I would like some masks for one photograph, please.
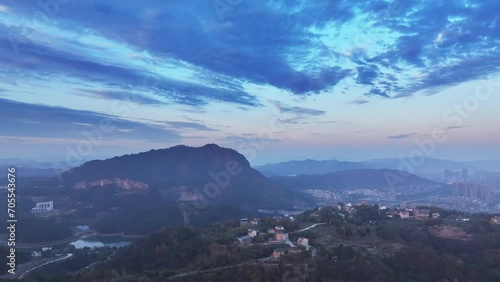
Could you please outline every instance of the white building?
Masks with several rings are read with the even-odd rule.
[[[493,216],[490,221],[491,224],[496,225],[500,225],[500,216]]]
[[[31,212],[33,213],[48,212],[53,210],[54,208],[53,201],[50,201],[48,202],[37,203],[36,206],[37,207],[32,208]]]
[[[400,214],[399,213],[401,219],[409,219],[410,217],[410,212],[408,211],[401,211]]]
[[[41,252],[39,252],[33,251],[31,256],[34,257],[41,257],[42,256]]]
[[[255,225],[259,225],[259,219],[257,218],[255,218],[251,220],[250,223],[250,224]]]
[[[308,239],[303,237],[299,237],[297,240],[297,245],[301,245],[306,247],[310,246],[308,244]]]
[[[257,236],[257,231],[253,229],[248,229],[248,236],[252,238]]]
[[[244,226],[248,224],[248,218],[241,218],[240,221],[240,226]]]

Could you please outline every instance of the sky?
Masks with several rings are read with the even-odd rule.
[[[370,0],[364,1],[248,0],[152,1],[44,0],[38,1],[0,0],[0,158],[14,158],[73,161],[108,157],[183,144],[193,146],[214,143],[240,151],[254,164],[309,158],[318,159],[364,160],[389,157],[411,158],[420,155],[457,160],[500,159],[500,117],[498,110],[500,103],[500,2],[496,0],[458,1]]]

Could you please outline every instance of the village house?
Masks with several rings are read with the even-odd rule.
[[[399,215],[401,219],[409,219],[410,217],[410,212],[406,210],[402,211],[400,211]]]
[[[241,218],[240,221],[240,226],[244,226],[248,224],[248,218]]]
[[[415,209],[413,213],[416,220],[424,220],[429,218],[430,214],[430,210],[424,209]]]
[[[257,236],[257,231],[253,229],[248,229],[248,237],[249,237],[253,238]]]
[[[303,237],[299,237],[297,240],[297,245],[299,245],[303,246],[307,248],[309,246],[308,243],[308,239]]]
[[[42,253],[41,252],[33,251],[31,255],[32,257],[36,258],[37,257],[41,257],[42,255]]]
[[[278,259],[278,258],[282,257],[285,253],[286,252],[285,249],[284,249],[278,248],[280,249],[274,249],[273,253],[272,254],[272,258]]]
[[[275,237],[276,241],[281,241],[279,242],[286,241],[286,234],[282,232],[276,232]]]
[[[431,217],[435,220],[440,218],[441,217],[439,213],[432,213]]]
[[[493,216],[490,221],[490,224],[495,225],[500,225],[500,216]]]

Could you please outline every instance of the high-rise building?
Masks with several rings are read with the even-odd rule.
[[[460,181],[454,183],[454,195],[457,196],[461,196],[465,197],[483,199],[481,200],[488,201],[490,198],[490,193],[491,195],[490,189],[486,186],[481,186],[480,184],[472,183],[468,181]]]
[[[444,172],[444,177],[446,178],[450,178],[452,174],[451,173],[450,169],[445,169]]]
[[[468,170],[469,169],[465,168],[463,169],[462,170],[462,178],[464,179],[468,179]]]

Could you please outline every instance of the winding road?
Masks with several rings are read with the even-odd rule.
[[[73,256],[73,254],[69,253],[65,255],[67,256],[61,257],[55,258],[55,259],[44,263],[30,269],[22,273],[18,278],[19,280],[24,278],[25,275],[34,270],[49,264],[60,261],[67,259]]]

